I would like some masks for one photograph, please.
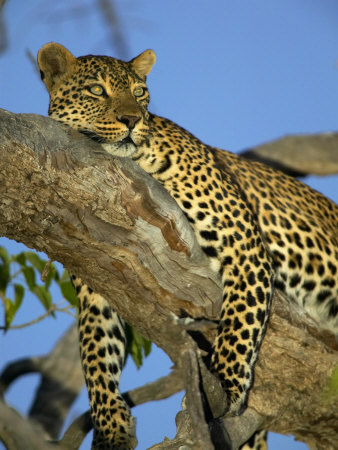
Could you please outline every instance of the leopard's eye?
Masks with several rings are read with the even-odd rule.
[[[89,91],[93,94],[99,96],[103,94],[104,92],[104,90],[102,86],[98,85],[92,85],[91,87],[90,85]]]
[[[144,95],[146,91],[146,89],[142,87],[136,87],[133,92],[136,97],[140,97]]]

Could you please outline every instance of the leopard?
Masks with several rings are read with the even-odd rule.
[[[240,446],[239,450],[268,450],[267,442],[267,438],[268,434],[267,430],[257,430],[244,444]]]
[[[210,370],[219,377],[227,397],[227,415],[241,415],[247,407],[248,395],[253,383],[255,365],[266,329],[274,291],[279,289],[304,309],[320,327],[338,335],[338,208],[335,203],[300,181],[260,162],[251,161],[231,152],[207,145],[189,132],[170,120],[151,113],[148,108],[150,98],[146,80],[156,60],[154,50],[146,50],[128,62],[108,56],[90,55],[76,57],[61,44],[50,42],[38,51],[38,63],[42,79],[49,93],[49,116],[86,135],[100,144],[108,154],[130,159],[161,184],[182,210],[213,270],[222,282],[222,303],[217,334],[210,354]],[[132,449],[136,447],[135,421],[119,390],[119,381],[125,358],[126,335],[123,321],[102,296],[96,293],[77,276],[71,275],[79,301],[79,344],[94,430],[93,449]],[[266,448],[259,438],[260,443],[256,448]],[[250,443],[244,448],[254,448]]]

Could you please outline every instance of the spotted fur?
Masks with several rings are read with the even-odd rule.
[[[241,446],[239,450],[267,450],[267,432],[264,430],[260,430],[253,434],[249,440],[243,445]]]
[[[112,448],[122,450],[128,450],[134,448],[137,443],[135,429],[135,420],[131,415],[130,410],[118,389],[119,381],[125,358],[126,338],[125,334],[124,323],[103,297],[95,293],[77,277],[72,276],[72,281],[79,300],[79,329],[80,353],[85,379],[87,384],[94,432],[92,447],[98,450],[107,450]]]
[[[234,154],[205,145],[190,133],[169,120],[150,114],[147,109],[149,97],[145,81],[155,60],[155,54],[149,49],[128,63],[104,56],[88,56],[76,58],[61,45],[50,43],[41,49],[38,56],[41,73],[50,95],[49,115],[86,134],[102,144],[108,153],[132,158],[143,169],[161,183],[185,213],[203,250],[210,260],[211,267],[220,274],[223,285],[223,299],[218,334],[213,346],[211,367],[220,378],[229,399],[228,414],[240,414],[246,407],[248,393],[253,381],[253,371],[268,320],[274,287],[278,287],[302,306],[318,322],[318,326],[338,333],[337,253],[338,208],[334,203],[300,182],[262,164],[248,161]],[[115,448],[113,442],[120,438],[111,431],[122,425],[121,436],[130,442],[127,430],[131,430],[129,412],[122,403],[111,409],[108,403],[116,400],[117,385],[122,366],[119,359],[123,352],[123,341],[108,330],[117,325],[122,336],[122,323],[114,312],[110,318],[105,317],[106,302],[83,285],[79,279],[74,279],[80,301],[80,347],[88,389],[97,442],[107,442],[106,448]],[[107,351],[102,353],[102,359],[89,361],[89,347],[93,344],[97,349],[116,344],[120,354],[108,355],[112,363],[106,362]],[[95,342],[95,335],[100,328],[104,334],[101,341]],[[109,382],[104,381],[106,376],[114,382],[114,389],[109,389]],[[97,302],[99,314],[91,312]],[[118,369],[116,373],[109,369],[109,363]]]

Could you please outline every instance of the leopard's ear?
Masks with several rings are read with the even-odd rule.
[[[41,78],[44,82],[49,92],[51,90],[59,78],[69,70],[75,63],[76,59],[67,49],[60,44],[52,42],[45,45],[39,50],[37,58],[38,63],[40,70]]]
[[[153,50],[149,49],[148,49],[130,61],[132,68],[140,77],[145,78],[150,72],[152,68],[152,67],[156,61],[156,56]]]

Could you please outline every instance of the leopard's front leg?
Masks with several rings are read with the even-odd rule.
[[[125,356],[126,339],[123,321],[102,296],[95,293],[77,277],[72,276],[72,282],[75,288],[79,301],[79,334],[80,352],[84,375],[88,391],[94,434],[92,448],[96,450],[131,450],[135,448],[137,443],[135,435],[135,420],[132,416],[129,408],[122,396],[118,388],[121,372],[124,364]]]
[[[195,174],[193,178],[196,188],[189,182],[185,182],[185,174],[180,180],[179,169],[173,165],[171,170],[160,174],[158,179],[175,199],[187,217],[205,254],[209,257],[211,267],[221,275],[223,286],[221,315],[218,334],[214,343],[211,358],[212,369],[220,378],[229,399],[228,412],[235,415],[244,411],[249,390],[252,384],[254,367],[268,320],[275,274],[271,259],[260,232],[257,215],[248,201],[245,194],[237,184],[232,175],[224,171],[220,172],[216,163],[212,165],[212,154],[202,152],[197,154],[201,159],[201,165],[197,157],[189,162]],[[209,165],[204,163],[209,159]]]
[[[258,231],[253,227],[251,231],[251,238],[242,244],[239,249],[233,249],[232,256],[224,256],[221,271],[223,286],[223,299],[218,334],[213,345],[212,362],[212,367],[219,377],[227,394],[228,400],[228,412],[232,415],[242,414],[247,405],[248,393],[253,382],[254,367],[264,335],[269,316],[270,307],[273,294],[274,279],[275,275],[271,262]]]

